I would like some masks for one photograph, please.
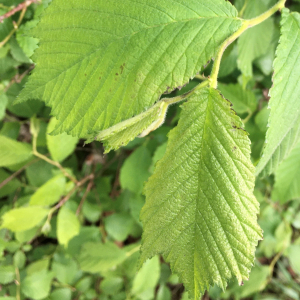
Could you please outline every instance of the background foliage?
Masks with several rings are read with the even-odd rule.
[[[148,136],[136,139],[120,150],[105,155],[101,143],[95,142],[85,146],[83,141],[65,134],[54,136],[48,134],[55,126],[56,120],[50,116],[50,110],[42,102],[34,101],[12,105],[34,67],[30,58],[38,44],[38,40],[29,36],[28,31],[36,25],[42,12],[51,0],[43,0],[42,4],[32,4],[27,9],[8,18],[0,26],[0,42],[13,33],[8,41],[0,49],[0,213],[1,219],[0,242],[0,299],[49,299],[53,300],[86,299],[130,299],[151,300],[187,299],[187,295],[177,276],[171,274],[169,266],[158,256],[146,262],[137,273],[142,225],[138,217],[145,200],[142,192],[144,183],[153,172],[154,165],[165,153],[168,132],[177,124],[180,111],[178,106],[170,106],[165,124]],[[297,146],[277,170],[276,174],[256,181],[255,194],[261,206],[259,223],[264,232],[264,240],[260,242],[256,254],[257,258],[249,279],[241,288],[234,280],[225,292],[215,286],[205,295],[204,299],[299,299],[300,293],[300,173],[300,146]],[[243,121],[252,141],[252,160],[255,164],[260,157],[268,125],[269,90],[272,85],[272,66],[279,37],[279,14],[249,31],[226,50],[221,67],[219,88],[225,97],[230,99]],[[251,1],[244,11],[244,18],[255,17],[276,2],[271,0]],[[0,16],[23,1],[3,0],[0,4]],[[173,92],[172,96],[181,94],[191,89],[201,80],[201,75],[187,86]],[[291,10],[300,12],[300,1],[289,1],[287,5]],[[244,0],[235,0],[235,6],[243,11]],[[203,71],[204,76],[210,74],[211,64]],[[14,30],[14,23],[20,26]]]

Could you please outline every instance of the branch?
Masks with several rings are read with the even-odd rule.
[[[34,160],[30,162],[25,165],[20,169],[14,173],[6,179],[0,183],[0,190],[3,187],[16,177],[29,166],[35,163],[41,159],[37,159],[35,160]]]
[[[13,15],[19,11],[24,10],[22,9],[27,9],[27,7],[34,3],[40,2],[40,0],[27,0],[22,3],[21,3],[13,9],[5,14],[1,16],[0,17],[0,23],[3,23],[4,19],[11,17]]]
[[[270,9],[261,15],[255,18],[247,20],[241,20],[243,21],[243,25],[239,29],[222,44],[216,56],[212,71],[211,76],[209,80],[210,82],[210,86],[213,88],[217,88],[217,81],[220,68],[221,61],[223,54],[227,47],[231,44],[239,37],[248,29],[255,26],[260,24],[266,20],[278,11],[285,7],[285,2],[288,0],[281,0]]]

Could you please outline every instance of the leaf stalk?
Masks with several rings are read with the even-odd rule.
[[[217,81],[221,63],[222,57],[224,53],[224,52],[230,44],[231,44],[238,38],[248,29],[255,26],[260,24],[269,18],[279,10],[283,9],[285,6],[286,0],[280,0],[280,1],[267,11],[259,16],[252,19],[246,20],[242,20],[243,22],[242,26],[222,44],[219,50],[215,59],[210,79],[209,78],[211,88],[217,88],[218,81],[217,83]]]

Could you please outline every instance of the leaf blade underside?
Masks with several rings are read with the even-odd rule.
[[[114,0],[71,1],[55,0],[47,9],[35,32],[35,36],[40,39],[40,46],[34,57],[37,65],[18,100],[43,99],[52,109],[52,113],[59,121],[55,133],[67,132],[80,137],[106,129],[118,123],[141,113],[154,104],[164,92],[186,84],[215,54],[222,42],[243,24],[237,17],[237,11],[229,2],[222,0],[166,0],[158,2],[154,0],[125,0],[121,2]]]
[[[227,280],[236,275],[240,283],[247,278],[253,264],[255,247],[261,236],[261,231],[257,223],[258,203],[253,195],[254,183],[254,169],[250,160],[250,144],[246,132],[241,129],[241,121],[230,108],[230,103],[221,96],[216,90],[206,88],[192,96],[184,106],[178,126],[170,133],[167,151],[163,159],[158,162],[153,176],[149,180],[145,187],[146,203],[142,210],[141,215],[144,231],[141,252],[141,262],[159,253],[171,264],[171,269],[178,274],[188,290],[191,299],[199,299],[206,289],[215,283],[225,289]]]
[[[266,144],[261,158],[256,169],[256,174],[268,175],[275,171],[280,164],[289,154],[295,146],[300,137],[300,88],[299,84],[300,76],[300,60],[298,59],[300,55],[300,13],[289,13],[289,9],[283,9],[282,14],[280,43],[277,49],[277,53],[274,65],[274,71],[273,86],[270,91],[271,98],[270,103],[271,112],[269,119],[269,128],[266,137]]]

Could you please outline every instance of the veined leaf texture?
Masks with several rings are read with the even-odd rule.
[[[24,90],[20,94],[19,101],[31,99],[43,99],[52,109],[52,113],[58,120],[55,133],[67,132],[79,137],[85,137],[103,130],[143,112],[157,101],[163,93],[184,85],[200,71],[201,67],[214,57],[221,43],[241,26],[242,22],[237,16],[237,11],[229,2],[222,0],[166,0],[162,1],[152,0],[125,0],[121,1],[111,0],[72,0],[68,1],[54,0],[46,11],[33,34],[40,40],[40,46],[34,57],[36,67]]]
[[[242,123],[231,108],[230,103],[221,96],[218,91],[210,88],[205,88],[190,98],[182,107],[182,113],[178,126],[171,132],[165,156],[157,164],[154,174],[149,180],[145,187],[146,203],[141,212],[141,217],[144,227],[142,250],[142,261],[158,253],[163,254],[173,270],[178,273],[188,290],[191,298],[198,299],[210,285],[217,284],[223,288],[227,285],[226,281],[235,275],[240,283],[248,278],[250,270],[254,261],[254,250],[262,234],[257,222],[257,214],[259,210],[259,205],[253,194],[254,184],[254,168],[250,160],[250,142],[246,133],[242,128]]]

